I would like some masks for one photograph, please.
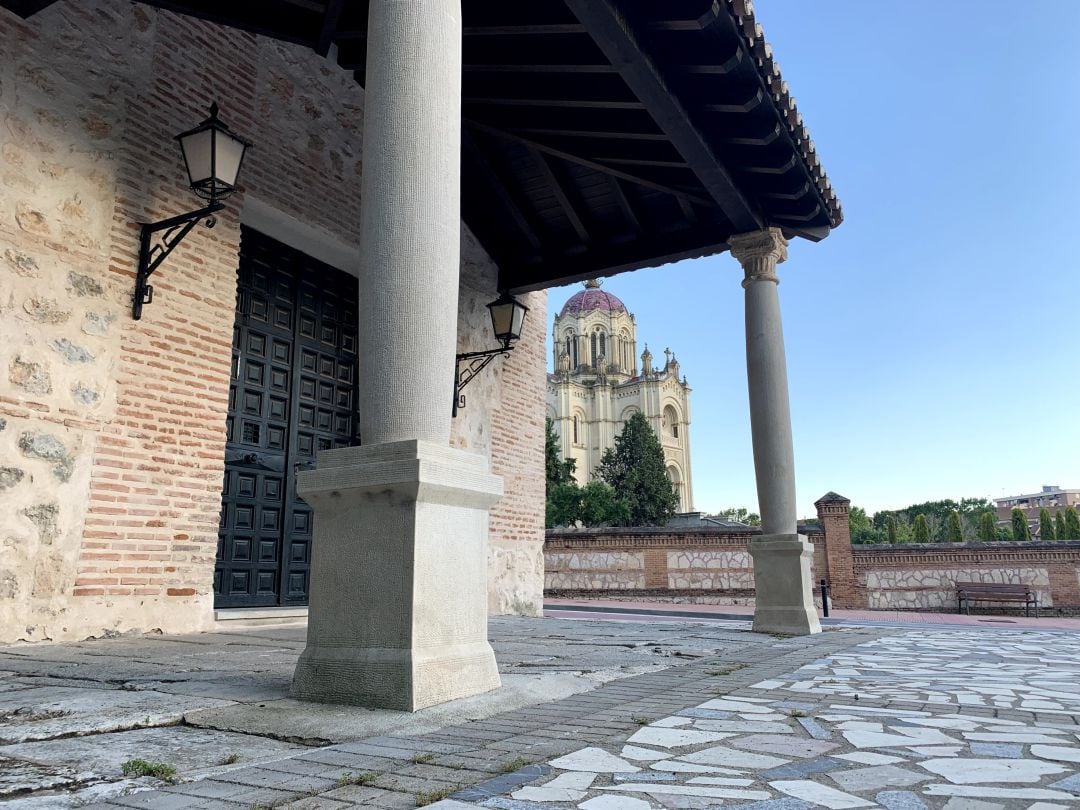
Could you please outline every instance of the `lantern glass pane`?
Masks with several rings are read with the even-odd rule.
[[[235,186],[238,174],[245,149],[245,143],[225,133],[218,132],[216,139],[216,180],[231,187]]]
[[[504,303],[500,302],[490,306],[490,309],[493,331],[497,339],[502,339],[509,335],[511,331],[513,319],[513,304],[508,302]]]
[[[192,186],[205,183],[211,179],[212,171],[213,130],[205,129],[182,137],[180,141],[190,182]]]
[[[513,313],[512,336],[515,338],[519,338],[521,334],[523,326],[523,322],[527,311],[526,307],[515,304],[513,308]]]

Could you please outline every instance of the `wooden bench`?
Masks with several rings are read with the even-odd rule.
[[[970,615],[970,603],[975,601],[1023,603],[1025,607],[1025,616],[1030,616],[1030,609],[1034,607],[1035,617],[1039,618],[1039,608],[1037,594],[1030,586],[1018,584],[982,583],[980,582],[955,582],[958,602],[958,613],[965,612]]]

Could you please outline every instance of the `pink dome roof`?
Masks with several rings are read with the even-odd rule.
[[[627,312],[626,306],[618,297],[602,290],[597,282],[587,282],[585,289],[572,296],[564,305],[560,313],[560,318],[569,314],[579,315],[589,312],[599,310],[609,312]]]

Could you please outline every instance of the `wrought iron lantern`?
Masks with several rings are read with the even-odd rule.
[[[235,190],[243,159],[250,143],[232,132],[218,117],[218,105],[212,103],[209,117],[195,127],[176,136],[180,146],[190,186],[196,195],[208,202],[203,208],[153,223],[141,225],[140,249],[132,311],[135,321],[141,318],[143,306],[153,301],[153,288],[148,282],[151,275],[197,224],[204,219],[208,228],[214,227],[216,220],[213,214],[224,208],[222,200]],[[153,244],[153,236],[161,231],[160,244]]]
[[[464,387],[497,356],[507,354],[514,348],[513,342],[520,338],[528,307],[504,291],[498,298],[487,305],[491,319],[493,332],[496,339],[503,345],[494,349],[457,354],[454,383],[453,416],[457,415],[458,409],[465,406],[465,397],[461,392]]]

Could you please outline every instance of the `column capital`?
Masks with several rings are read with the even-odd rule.
[[[765,229],[731,236],[727,241],[731,254],[741,265],[745,274],[743,285],[755,280],[765,280],[777,283],[776,266],[786,260],[788,243],[778,227],[770,227]]]

